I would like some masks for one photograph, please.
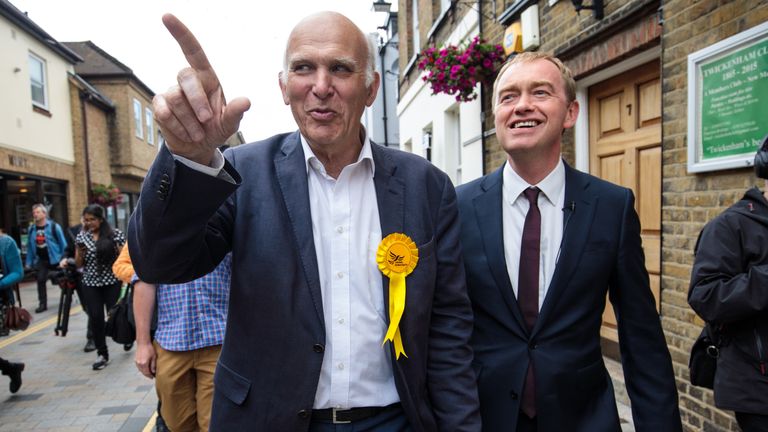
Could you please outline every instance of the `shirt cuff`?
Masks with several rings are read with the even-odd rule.
[[[234,184],[235,182],[234,178],[224,169],[225,161],[223,156],[219,149],[217,148],[210,165],[210,167],[193,161],[178,155],[173,154],[174,159],[177,160],[191,169],[213,177],[216,177],[220,179]]]
[[[217,148],[209,166],[198,163],[186,158],[175,154],[173,154],[174,159],[175,159],[192,169],[198,171],[213,177],[218,177],[224,166],[224,159],[220,151]]]

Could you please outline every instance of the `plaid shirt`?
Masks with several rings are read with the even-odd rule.
[[[223,344],[228,307],[231,271],[231,255],[227,254],[214,271],[196,280],[181,284],[162,284],[157,287],[158,322],[155,339],[162,348],[169,351],[189,351],[201,348]]]

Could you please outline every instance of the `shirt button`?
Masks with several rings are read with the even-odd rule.
[[[339,324],[343,324],[344,322],[344,318],[339,318],[338,321]]]
[[[336,229],[337,232],[339,233],[343,233],[344,229],[342,226],[338,226]]]
[[[339,363],[338,366],[337,366],[339,370],[343,370],[344,369],[344,365],[343,363]]]
[[[315,344],[313,347],[313,351],[317,353],[323,353],[324,351],[324,346],[320,344]]]
[[[339,279],[343,278],[344,275],[343,272],[338,272],[337,274],[337,278],[339,278]]]

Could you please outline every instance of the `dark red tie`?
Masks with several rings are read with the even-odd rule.
[[[528,188],[523,193],[528,200],[530,205],[524,222],[521,246],[518,286],[518,301],[524,320],[529,332],[531,332],[537,320],[539,311],[539,272],[541,225],[541,216],[537,201],[540,190],[536,188]],[[534,367],[532,359],[530,359],[523,390],[521,409],[528,417],[532,418],[536,415],[535,400],[535,388]]]

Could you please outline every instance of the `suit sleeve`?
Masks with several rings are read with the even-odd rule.
[[[144,282],[176,284],[196,279],[212,271],[230,250],[233,219],[233,200],[231,196],[240,184],[240,176],[229,162],[225,162],[225,170],[234,179],[234,183],[196,171],[175,160],[170,152],[163,147],[154,162],[143,185],[138,205],[129,223],[128,238],[130,254],[136,273]]]
[[[749,252],[742,249],[746,246],[734,220],[721,216],[710,222],[702,231],[698,244],[692,272],[688,298],[689,303],[696,313],[709,322],[727,323],[745,320],[767,312],[768,304],[768,264],[752,265],[745,269],[746,256]],[[730,215],[733,219],[739,215]]]
[[[440,210],[437,218],[436,243],[437,260],[438,264],[429,339],[429,362],[427,366],[427,383],[433,409],[437,419],[439,431],[480,431],[479,405],[475,375],[471,367],[473,355],[469,342],[472,330],[472,311],[467,292],[463,261],[460,244],[460,228],[455,191],[446,177],[442,195]]]
[[[622,223],[620,228],[617,260],[610,279],[609,295],[617,320],[622,363],[626,383],[632,406],[633,418],[637,432],[682,431],[675,379],[670,356],[650,285],[641,243],[639,218],[634,209],[634,197],[631,191],[625,190]]]

